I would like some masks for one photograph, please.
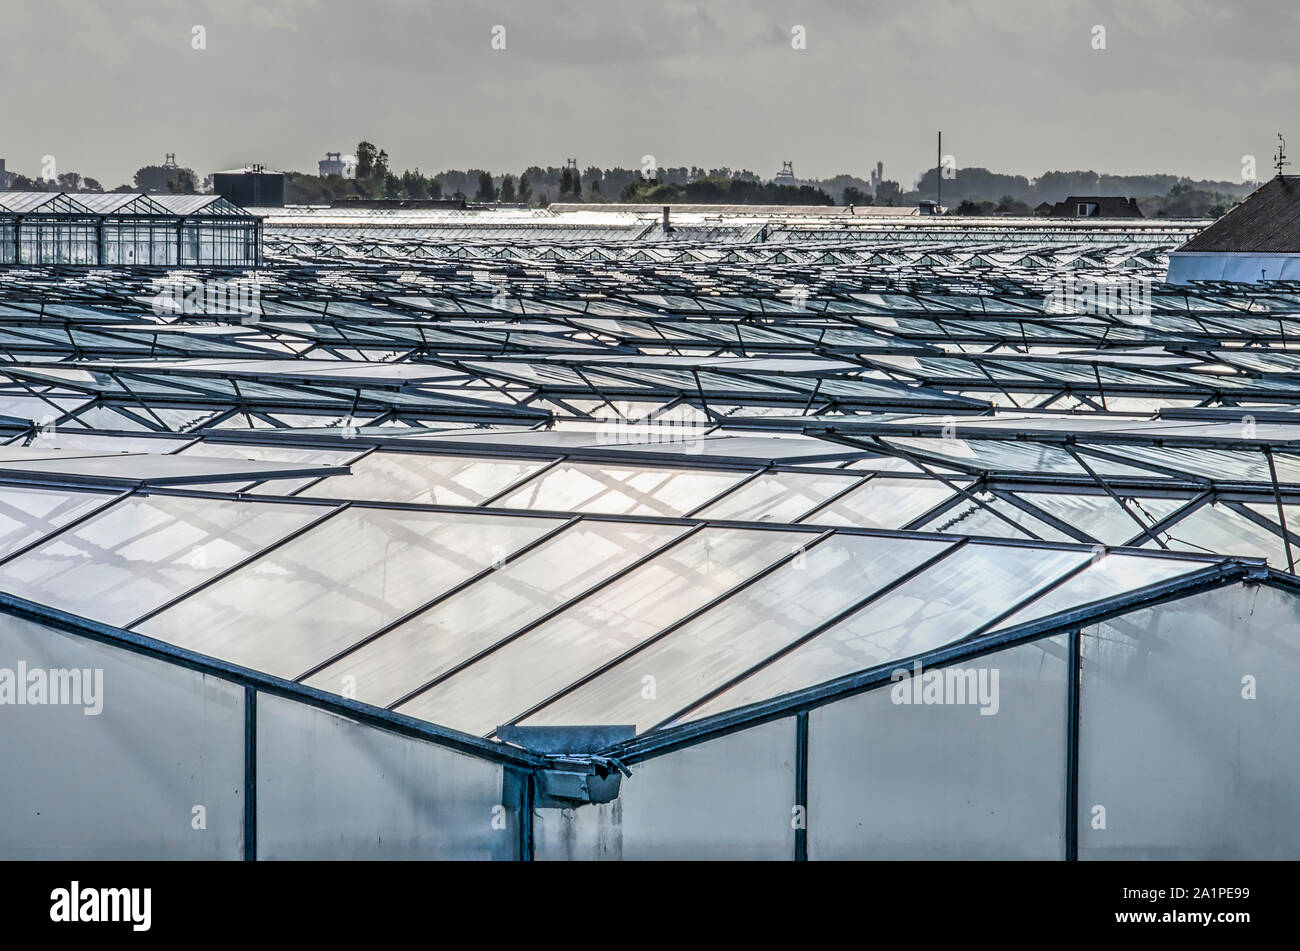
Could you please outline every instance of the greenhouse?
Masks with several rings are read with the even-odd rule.
[[[216,195],[152,195],[121,193],[0,192],[0,265],[139,266],[254,266],[260,263],[261,220]]]
[[[1176,222],[1051,233],[987,224],[962,237],[926,221],[823,239],[805,222],[770,222],[763,242],[741,233],[611,238],[561,226],[503,244],[499,221],[476,233],[472,215],[431,235],[296,234],[267,223],[267,265],[247,275],[251,313],[158,308],[159,280],[122,265],[66,277],[24,268],[0,272],[0,827],[0,856],[35,859],[1248,859],[1300,857],[1295,677],[1300,673],[1300,361],[1300,289],[1288,283],[1164,285],[1167,256],[1196,226]]]

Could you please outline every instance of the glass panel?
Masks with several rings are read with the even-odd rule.
[[[970,501],[963,501],[923,526],[920,530],[968,536],[1000,537],[1068,542],[1073,543],[1079,541],[1019,508],[986,492],[975,493],[983,505]],[[1006,518],[999,518],[995,511]]]
[[[374,452],[353,464],[351,475],[328,478],[304,492],[306,496],[359,499],[442,505],[477,505],[544,466],[542,462],[433,455],[418,453]]]
[[[0,615],[0,668],[14,678],[25,664],[26,704],[6,697],[0,718],[0,854],[4,859],[113,860],[239,859],[243,853],[244,692],[241,687],[157,660],[63,633],[10,615]],[[41,671],[48,690],[42,703],[33,703],[36,671]],[[194,828],[195,808],[201,806],[206,828]],[[15,679],[0,689],[13,691]]]
[[[1079,750],[1079,854],[1081,859],[1294,859],[1300,856],[1300,761],[1292,754],[1296,723],[1300,721],[1300,695],[1293,687],[1300,675],[1300,604],[1294,596],[1264,584],[1220,589],[1126,615],[1084,630]]]
[[[1054,495],[1035,493],[1021,493],[1022,498],[1064,522],[1081,530],[1104,545],[1122,545],[1136,538],[1143,539],[1141,525],[1108,496],[1068,495]],[[1149,527],[1188,502],[1184,499],[1152,498],[1130,498],[1125,500],[1129,510]]]
[[[910,657],[962,639],[1033,592],[1089,558],[1088,553],[970,543],[916,577],[869,604],[853,616],[762,669],[688,716],[695,719]]]
[[[386,707],[597,583],[657,549],[686,530],[681,526],[641,525],[612,522],[581,522],[317,673],[306,682],[327,691],[355,690],[355,698]]]
[[[765,474],[748,482],[726,496],[693,515],[700,518],[754,521],[793,522],[826,500],[850,487],[859,477],[784,472]]]
[[[680,516],[692,511],[739,482],[746,473],[587,465],[564,463],[546,472],[510,493],[494,505],[502,507],[557,511],[674,516]]]
[[[954,497],[957,493],[940,483],[924,479],[906,479],[875,477],[862,486],[802,520],[811,524],[893,529],[901,528],[936,506]]]
[[[620,795],[614,802],[571,809],[537,808],[534,822],[534,843],[536,860],[720,860],[792,860],[795,851],[793,830],[795,726],[789,717],[632,765],[632,776],[621,780]]]
[[[995,626],[992,630],[999,630],[1111,597],[1174,577],[1203,569],[1210,562],[1106,553],[1082,572],[1065,581]]]
[[[808,843],[810,859],[1063,859],[1067,720],[1067,655],[1063,637],[1012,648],[956,666],[917,673],[908,669],[909,678],[815,709],[809,715]],[[925,689],[929,677],[937,678],[929,693],[915,694],[917,683]]]
[[[804,535],[786,532],[711,528],[705,529],[445,681],[399,708],[400,712],[484,736],[682,618],[788,554]]]
[[[250,503],[167,496],[128,497],[76,527],[37,546],[0,569],[0,584],[12,594],[118,626],[125,625],[259,551],[324,514],[317,506]]]
[[[8,555],[108,502],[112,495],[57,489],[48,489],[0,486],[0,558]]]
[[[1215,503],[1203,505],[1171,526],[1160,536],[1173,551],[1197,552],[1265,558],[1274,566],[1286,567],[1287,563],[1284,542],[1279,535],[1220,504]],[[1141,547],[1147,548],[1156,547],[1154,542],[1148,541]]]
[[[503,769],[499,765],[423,741],[392,734],[286,699],[259,693],[257,723],[258,754],[257,773],[258,859],[320,860],[506,859],[518,857],[518,809],[503,796]]]
[[[545,518],[392,511],[354,507],[337,515],[143,624],[140,631],[184,647],[292,679],[554,528],[559,521]]]
[[[913,539],[834,535],[677,630],[523,721],[527,724],[635,723],[640,732],[650,728],[868,595],[944,549],[946,543]]]

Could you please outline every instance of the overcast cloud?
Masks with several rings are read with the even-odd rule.
[[[744,167],[769,177],[789,158],[802,178],[867,172],[878,159],[905,186],[935,162],[934,132],[941,127],[957,164],[1031,175],[1050,169],[1090,169],[1118,173],[1168,172],[1215,179],[1240,179],[1242,155],[1255,154],[1266,177],[1276,131],[1290,132],[1300,151],[1300,61],[1293,49],[1300,32],[1300,4],[1195,0],[808,0],[693,3],[682,0],[536,0],[452,4],[433,0],[4,0],[0,68],[0,152],[11,170],[36,175],[44,155],[113,187],[169,152],[201,174],[250,162],[310,172],[326,150],[350,152],[362,137],[388,150],[395,169],[487,168],[500,173],[576,157],[581,165],[637,167],[647,153],[661,164]],[[205,26],[207,50],[191,49],[193,26]],[[494,25],[505,26],[506,50],[490,48]],[[791,49],[791,29],[805,27],[807,49]],[[1106,50],[1092,49],[1095,25],[1106,27]]]

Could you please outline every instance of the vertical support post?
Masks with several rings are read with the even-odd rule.
[[[1081,667],[1081,631],[1076,629],[1069,632],[1068,637],[1067,726],[1067,762],[1065,810],[1066,861],[1078,861],[1079,765],[1079,734]]]
[[[257,690],[252,687],[245,687],[244,710],[244,861],[257,861],[256,800],[257,779],[256,775],[257,757],[256,746]]]
[[[1295,574],[1295,566],[1286,518],[1271,447],[1264,445],[1263,451],[1268,463],[1281,532],[1284,542],[1289,572]]]
[[[809,822],[808,799],[808,756],[809,722],[808,712],[797,714],[796,721],[795,781],[795,805],[802,809],[802,820],[794,829],[794,860],[798,862],[807,861],[807,827]]]
[[[520,784],[521,793],[520,816],[520,832],[519,853],[521,861],[530,862],[534,859],[533,815],[535,799],[535,771],[529,770],[523,773],[522,780]]]
[[[942,132],[938,131],[938,145],[936,170],[937,174],[937,187],[936,214],[941,214],[942,202],[942,173],[943,169],[942,142]]]

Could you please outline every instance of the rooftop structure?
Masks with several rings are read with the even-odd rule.
[[[124,193],[0,192],[0,265],[155,266],[254,266],[260,263],[261,225],[257,218],[217,195],[150,195]]]
[[[237,316],[203,298],[180,310],[159,277],[120,267],[67,276],[13,268],[0,274],[0,670],[103,670],[102,702],[4,706],[2,814],[29,817],[0,829],[5,856],[97,858],[1294,858],[1300,855],[1296,691],[1275,688],[1299,675],[1300,291],[1292,284],[1164,286],[1165,257],[1196,225],[949,227],[946,221],[848,231],[848,241],[794,219],[708,237],[689,220],[682,241],[610,240],[562,217],[503,241],[495,213],[440,213],[435,237],[277,233]],[[210,803],[203,832],[168,821],[178,803]],[[1096,802],[1108,804],[1109,829],[1090,824]],[[1261,679],[1256,699],[1240,699],[1245,675]]]
[[[1051,206],[1047,214],[1052,217],[1079,218],[1140,218],[1144,217],[1135,199],[1115,196],[1069,196],[1063,201]]]
[[[1180,284],[1201,280],[1223,280],[1247,282],[1300,279],[1300,176],[1278,175],[1172,253],[1168,275],[1169,282]]]
[[[342,158],[341,153],[335,152],[327,152],[325,159],[318,161],[319,177],[327,177],[333,175],[344,176],[348,170],[348,165]]]
[[[242,168],[213,173],[213,191],[232,203],[244,207],[279,207],[284,205],[284,173],[268,170],[259,164]]]

